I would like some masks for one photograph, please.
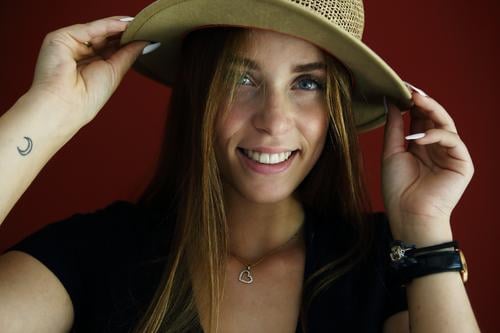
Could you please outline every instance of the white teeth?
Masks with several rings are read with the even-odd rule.
[[[280,154],[272,154],[271,156],[270,154],[269,162],[273,164],[275,163],[279,163],[277,162],[283,159],[280,159]]]
[[[280,163],[288,159],[292,153],[291,151],[271,154],[267,153],[260,153],[256,151],[249,150],[243,149],[244,153],[251,159],[260,163],[267,164],[275,164]]]

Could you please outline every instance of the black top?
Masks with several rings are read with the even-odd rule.
[[[154,223],[154,216],[133,203],[118,200],[103,208],[91,213],[79,213],[46,226],[7,250],[16,250],[25,252],[36,258],[51,270],[60,280],[70,296],[74,306],[75,318],[72,332],[129,332],[146,308],[152,298],[161,276],[167,246],[165,240],[152,235],[166,235],[158,230],[160,223]],[[393,287],[389,273],[389,244],[392,238],[387,220],[384,213],[376,213],[376,246],[373,251],[372,264],[361,264],[334,282],[327,290],[316,298],[308,311],[308,332],[381,332],[384,320],[391,315],[407,309],[406,294],[404,287]],[[335,233],[334,223],[315,223],[314,215],[306,210],[305,229],[306,259],[304,280],[315,271],[335,258],[340,249],[341,233]],[[302,332],[298,325],[297,332]]]

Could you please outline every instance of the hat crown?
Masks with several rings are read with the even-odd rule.
[[[293,3],[301,6],[317,15],[321,16],[350,34],[361,41],[364,27],[364,9],[362,0],[287,0]]]

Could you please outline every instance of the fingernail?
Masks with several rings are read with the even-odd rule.
[[[157,43],[152,42],[144,48],[142,52],[143,55],[150,53],[154,51],[160,47],[161,46],[161,42],[155,42]]]
[[[429,97],[429,95],[424,92],[424,91],[414,86],[407,82],[404,82],[410,90],[412,90],[425,97]]]
[[[119,19],[119,21],[126,22],[128,22],[133,21],[134,17],[127,17]]]
[[[407,140],[411,140],[423,138],[426,134],[424,133],[418,133],[410,135],[409,135],[404,138]]]

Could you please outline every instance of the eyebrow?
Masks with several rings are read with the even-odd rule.
[[[294,66],[291,72],[298,73],[311,71],[318,70],[326,70],[326,64],[323,62],[311,62],[313,63],[299,64]],[[237,57],[235,60],[236,64],[237,65],[241,65],[250,69],[255,70],[260,70],[260,68],[258,64],[254,61],[250,59]]]

